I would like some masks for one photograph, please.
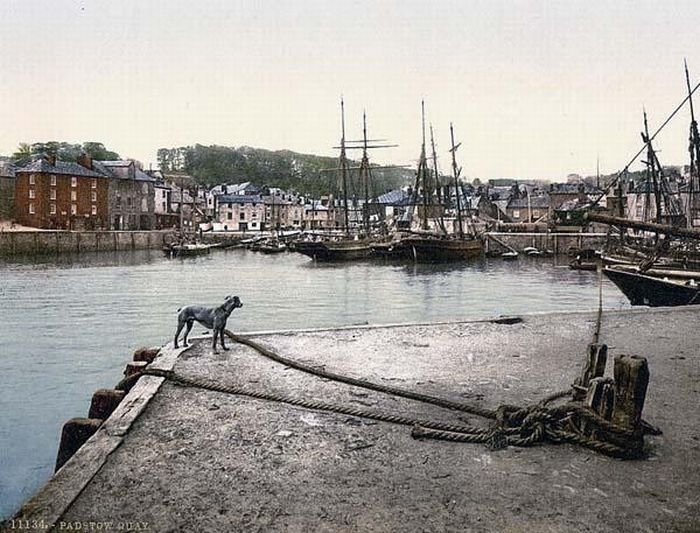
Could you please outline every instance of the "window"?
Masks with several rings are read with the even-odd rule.
[[[56,205],[55,203],[51,203],[50,206],[50,214],[55,215],[57,211],[56,209]]]
[[[35,214],[35,207],[34,203],[29,203],[28,208],[29,214]]]
[[[34,199],[36,197],[35,194],[35,190],[33,189],[29,189],[29,197],[30,199]]]
[[[76,215],[77,213],[77,205],[75,204],[71,204],[71,215]]]
[[[36,178],[35,174],[30,174],[29,177],[29,183],[30,185],[34,185],[36,182]]]
[[[513,218],[518,219],[520,218],[520,211],[518,210],[514,210],[513,213]]]
[[[71,177],[71,187],[75,188],[76,186],[77,188],[77,177]]]
[[[91,214],[93,215],[97,215],[97,207],[96,205],[92,205],[91,208]]]
[[[229,211],[227,214],[227,218],[228,220],[232,220],[233,216],[232,218],[232,212]]]
[[[252,218],[257,218],[257,212],[253,212],[252,214]]]
[[[540,216],[539,210],[533,210],[532,212],[532,216],[537,218],[538,217]]]
[[[240,215],[240,220],[245,220],[246,216],[245,218],[245,212],[241,212]]]
[[[76,202],[77,200],[77,191],[71,191],[71,200],[72,202]]]
[[[96,202],[97,200],[97,193],[96,191],[92,191],[91,194],[91,200],[92,202]]]
[[[119,207],[121,206],[121,198],[120,194],[117,194],[116,201],[116,206]]]
[[[50,176],[50,185],[52,186],[56,186],[57,180],[55,173]]]
[[[132,206],[132,198],[133,197],[129,196],[127,198],[127,206],[130,207]]]
[[[97,187],[97,179],[93,177],[91,187],[92,189],[96,189]]]
[[[50,192],[50,199],[52,200],[56,200],[56,189],[51,189]]]

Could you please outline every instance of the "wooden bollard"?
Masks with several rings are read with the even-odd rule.
[[[59,470],[77,451],[99,428],[103,420],[88,418],[73,418],[65,423],[62,430],[61,439],[56,461],[55,470]]]
[[[149,363],[145,361],[133,361],[128,363],[127,364],[124,372],[125,378],[135,374],[142,372]]]
[[[89,411],[88,417],[92,419],[100,419],[104,420],[108,418],[116,408],[124,397],[126,393],[123,391],[111,389],[98,389],[93,395]]]
[[[588,351],[581,375],[575,380],[573,389],[574,391],[573,396],[575,400],[583,400],[587,393],[591,379],[602,377],[605,371],[607,360],[607,345],[592,343],[588,345]]]
[[[637,429],[640,425],[649,379],[649,372],[646,358],[635,356],[620,355],[614,359],[615,398],[612,421],[618,425],[632,429]]]
[[[605,419],[610,421],[614,405],[615,393],[614,380],[610,378],[601,377],[591,378],[585,402],[587,406],[593,411]]]
[[[156,358],[159,353],[161,349],[160,347],[153,347],[149,348],[143,347],[136,350],[133,355],[133,361],[145,361],[151,363]]]

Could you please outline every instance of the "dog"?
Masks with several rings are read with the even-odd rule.
[[[227,320],[233,310],[242,307],[243,305],[238,296],[227,296],[223,304],[217,307],[208,308],[201,306],[188,306],[178,309],[178,321],[177,328],[174,339],[174,348],[178,348],[178,338],[184,326],[187,325],[183,338],[183,345],[188,347],[187,338],[195,321],[207,328],[213,330],[213,335],[212,348],[215,353],[219,353],[217,350],[217,336],[220,340],[221,347],[225,350],[228,350],[224,341],[224,332]]]

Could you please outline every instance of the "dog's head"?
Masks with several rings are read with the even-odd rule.
[[[237,296],[230,295],[225,298],[224,306],[232,310],[243,306],[243,305],[238,296]]]

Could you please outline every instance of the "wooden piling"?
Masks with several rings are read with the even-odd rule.
[[[133,361],[145,361],[151,363],[157,357],[160,352],[161,348],[159,347],[151,347],[149,348],[145,347],[141,347],[136,350],[133,355]]]
[[[615,401],[612,416],[612,421],[617,424],[630,429],[639,429],[649,380],[649,372],[646,358],[637,356],[619,355],[614,361]]]
[[[89,411],[88,418],[95,419],[100,419],[104,420],[108,418],[116,408],[124,397],[126,393],[123,391],[111,389],[98,389],[93,395]]]
[[[73,418],[65,423],[62,430],[61,439],[56,461],[55,470],[58,471],[77,451],[99,428],[103,420],[90,418]]]
[[[602,377],[604,373],[607,361],[607,345],[592,343],[588,345],[588,351],[580,377],[575,380],[573,389],[574,389],[573,396],[575,400],[583,400],[586,396],[591,379]]]
[[[602,377],[597,377],[590,380],[590,382],[585,401],[586,405],[593,411],[602,417],[607,420],[611,420],[614,404],[615,392],[614,379]]]

